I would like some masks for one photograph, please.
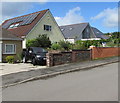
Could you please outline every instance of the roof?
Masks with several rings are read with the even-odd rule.
[[[68,25],[60,26],[60,28],[64,35],[66,39],[69,38],[76,38],[77,35],[77,38],[80,34],[81,36],[81,34],[85,28],[86,28],[89,23],[80,23],[78,24],[74,24]]]
[[[7,20],[2,23],[2,28],[3,28],[7,29],[13,33],[17,36],[22,37],[22,36],[26,36],[30,31],[37,23],[44,15],[49,9],[41,11],[40,11],[33,13],[21,16],[10,19]],[[17,24],[15,23],[19,23],[18,27],[10,29],[8,29],[11,24]]]
[[[101,31],[94,27],[92,27],[92,29],[97,38],[108,39],[110,37],[108,37],[101,32]]]
[[[2,29],[4,28],[0,29],[0,34],[1,32],[0,39],[1,40],[21,40],[22,42],[22,39],[14,35],[9,31],[6,29]]]

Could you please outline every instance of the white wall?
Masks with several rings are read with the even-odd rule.
[[[26,40],[25,38],[22,42],[22,48],[25,49],[26,47]]]
[[[75,43],[75,40],[73,39],[66,39],[66,41],[69,41],[71,43]]]

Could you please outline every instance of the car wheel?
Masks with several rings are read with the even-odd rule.
[[[35,66],[37,64],[35,59],[33,59],[32,62],[33,65]]]
[[[26,57],[23,57],[23,61],[22,59],[23,63],[26,63],[27,62]]]

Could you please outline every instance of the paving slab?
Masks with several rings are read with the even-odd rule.
[[[0,63],[0,68],[1,66],[0,71],[0,75],[5,75],[13,73],[19,73],[17,72],[27,71],[41,69],[46,68],[46,66],[38,66],[40,65],[34,66],[30,63],[18,63],[14,64],[4,63]]]

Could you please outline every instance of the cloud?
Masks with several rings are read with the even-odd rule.
[[[0,13],[0,17],[3,17],[1,18],[0,19],[0,25],[4,20],[8,19],[18,16],[25,15],[23,14],[28,14],[29,12],[28,11],[36,7],[34,6],[33,2],[18,2],[21,1],[27,1],[25,0],[10,0],[13,1],[19,1],[17,2],[0,2],[0,11],[3,11]],[[36,2],[39,3],[41,5],[45,3],[46,2]],[[37,0],[40,1],[47,1],[45,0]]]
[[[58,25],[65,25],[72,24],[79,23],[84,21],[84,17],[82,15],[81,17],[80,11],[80,7],[75,7],[77,8],[70,9],[66,14],[64,17],[55,17],[56,22],[57,20]]]
[[[18,16],[22,15],[28,11],[30,7],[31,8],[32,8],[32,4],[31,3],[19,2],[2,2],[2,13],[0,15],[2,17],[2,21],[0,21],[1,22],[2,22],[7,19],[12,18],[16,16]]]
[[[90,18],[92,19],[90,20],[95,20],[95,21],[99,19],[102,19],[102,22],[105,27],[111,28],[118,27],[118,8],[116,8],[110,9],[112,8],[108,8],[104,10],[95,16]]]

